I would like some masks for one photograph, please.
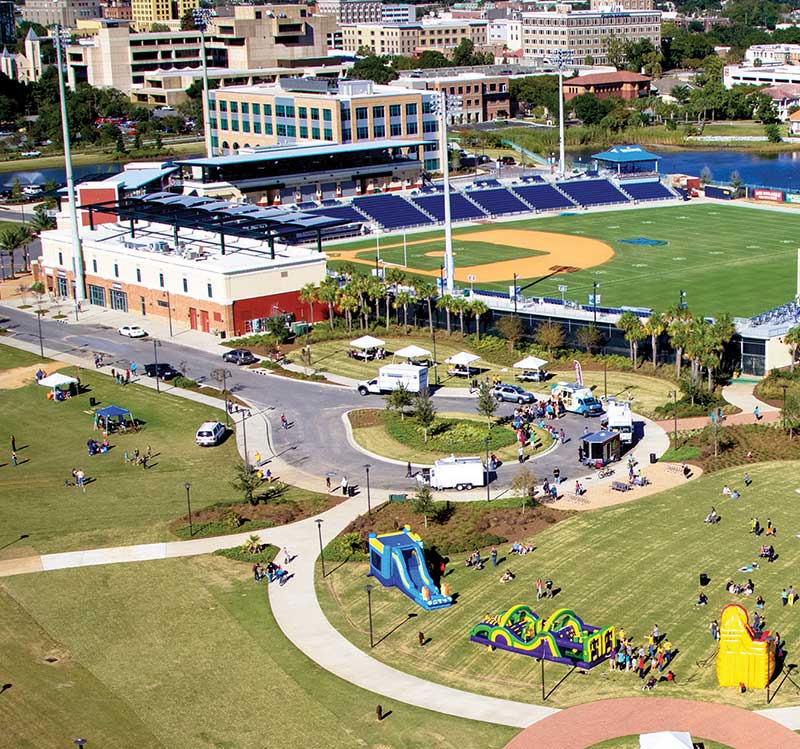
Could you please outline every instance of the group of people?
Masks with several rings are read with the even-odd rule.
[[[85,494],[86,479],[85,472],[81,469],[77,468],[73,468],[71,472],[72,478],[72,483],[68,480],[65,481],[65,486],[77,486],[81,488]]]
[[[138,448],[134,449],[132,454],[129,454],[127,450],[124,453],[123,458],[126,463],[130,463],[134,465],[141,465],[143,469],[147,469],[149,460],[152,456],[152,450],[150,445],[148,444],[144,453],[141,453]]]
[[[107,437],[104,436],[101,442],[97,442],[95,439],[91,438],[87,440],[87,450],[89,456],[93,456],[96,454],[104,454],[108,452],[109,448],[109,443]]]
[[[795,589],[793,585],[790,585],[788,589],[784,588],[781,593],[782,606],[788,605],[793,607],[795,602],[797,599],[797,594]]]
[[[626,639],[624,629],[619,630],[619,642],[611,651],[609,662],[610,671],[636,672],[642,681],[649,673],[649,678],[643,689],[653,689],[658,680],[670,682],[674,682],[675,676],[669,667],[674,656],[674,649],[672,643],[665,637],[660,634],[658,626],[655,624],[647,640],[647,647],[643,646],[636,648],[630,637]],[[656,678],[656,672],[662,675],[666,669],[667,674]]]
[[[525,555],[534,551],[534,546],[529,544],[528,545],[518,542],[514,542],[511,548],[509,553],[521,555]]]
[[[265,566],[260,563],[254,564],[252,569],[254,582],[258,583],[266,577],[270,583],[276,580],[283,586],[288,576],[288,572],[272,560]]]
[[[738,500],[741,496],[737,489],[731,489],[726,483],[722,490],[722,495],[728,497],[733,500]]]
[[[776,529],[773,525],[771,519],[767,518],[766,526],[761,526],[759,519],[756,517],[752,517],[750,523],[750,533],[758,536],[763,532],[765,536],[776,536]]]
[[[465,560],[465,567],[470,568],[477,570],[483,570],[483,562],[479,550],[476,550],[468,556]]]
[[[754,591],[754,584],[751,578],[744,584],[739,584],[731,580],[727,582],[725,587],[727,592],[734,595],[740,595],[751,596]]]
[[[777,554],[775,551],[774,546],[770,544],[768,545],[763,544],[760,546],[759,557],[764,558],[771,563],[777,558]]]
[[[126,385],[130,383],[132,370],[135,376],[135,362],[132,363],[130,368],[123,371],[112,368],[111,375],[117,385]]]

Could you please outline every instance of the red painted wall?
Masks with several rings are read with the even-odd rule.
[[[295,291],[235,301],[233,305],[233,315],[235,335],[245,335],[245,321],[260,318],[273,316],[273,305],[277,305],[284,312],[293,313],[296,320],[310,322],[309,305],[299,301],[299,292]],[[314,303],[314,322],[319,322],[327,319],[328,309],[326,304]]]
[[[95,188],[83,187],[79,185],[77,189],[77,196],[78,206],[88,205],[96,203],[114,201],[118,199],[118,191],[116,185],[103,188]],[[93,221],[94,225],[116,222],[117,218],[114,214],[94,212]],[[89,226],[90,224],[88,211],[81,211],[81,221],[83,226]]]

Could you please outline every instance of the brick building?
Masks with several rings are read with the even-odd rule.
[[[603,73],[580,76],[565,80],[564,85],[564,97],[567,102],[582,94],[591,93],[600,99],[618,97],[627,100],[633,100],[650,95],[650,77],[641,74],[625,71],[619,71],[614,73]]]

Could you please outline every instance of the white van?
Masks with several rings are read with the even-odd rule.
[[[201,425],[197,431],[196,436],[196,444],[200,446],[215,446],[222,440],[226,433],[226,429],[224,425],[218,422],[206,422]]]

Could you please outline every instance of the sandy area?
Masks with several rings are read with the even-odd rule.
[[[72,366],[63,362],[50,362],[9,369],[0,371],[0,389],[15,389],[30,384],[34,381],[36,372],[40,368],[49,375],[58,370],[65,367]]]
[[[515,259],[470,266],[456,266],[455,276],[458,281],[467,282],[472,274],[477,282],[496,282],[511,279],[516,272],[518,277],[527,278],[546,275],[559,267],[566,269],[583,269],[607,263],[614,255],[613,249],[605,243],[595,239],[565,234],[518,229],[488,229],[484,231],[453,235],[455,240],[479,242],[501,246],[540,251],[545,254],[519,259]],[[356,257],[365,249],[332,252],[329,257],[369,265],[374,265],[374,259],[365,259]],[[413,270],[422,275],[439,276],[439,270]],[[406,245],[429,244],[432,240],[420,240]],[[401,244],[382,245],[385,249],[403,246]]]

